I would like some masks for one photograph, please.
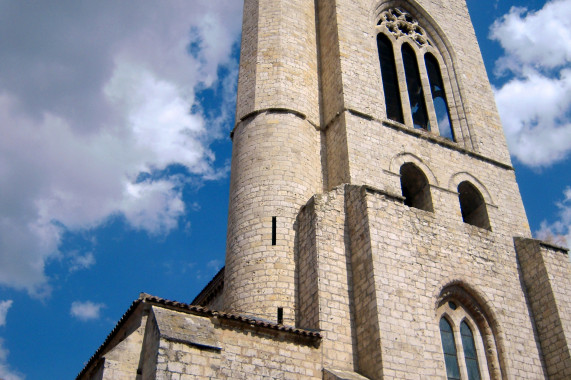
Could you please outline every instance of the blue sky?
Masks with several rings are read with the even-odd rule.
[[[31,1],[23,2],[0,0],[0,125],[0,377],[6,380],[74,378],[140,291],[189,303],[224,263],[231,143],[228,137],[233,121],[242,4],[237,0],[199,1],[171,0],[167,2],[138,1],[136,9],[126,2]],[[571,244],[571,68],[571,0],[539,1],[467,0],[500,110],[532,231],[566,245]]]

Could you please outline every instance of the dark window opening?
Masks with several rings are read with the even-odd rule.
[[[405,199],[405,203],[407,206],[433,212],[433,208],[430,190],[430,186],[426,176],[417,166],[411,163],[407,163],[400,168],[402,194]]]
[[[272,218],[272,246],[274,246],[276,245],[277,219],[275,216],[273,217]]]
[[[427,130],[430,131],[430,125],[427,112],[417,59],[414,51],[411,46],[406,43],[402,47],[402,54],[408,92],[414,128]]]
[[[475,186],[466,181],[461,183],[458,187],[459,198],[462,216],[464,222],[485,229],[491,230],[491,228],[484,198]]]
[[[460,380],[460,374],[458,362],[457,357],[456,347],[452,328],[450,324],[443,316],[440,320],[440,329],[442,344],[443,349],[448,380]]]
[[[377,35],[377,41],[383,86],[385,97],[385,102],[387,117],[392,120],[402,123],[404,122],[398,79],[393,48],[392,44],[388,37],[381,33]]]
[[[464,320],[461,324],[460,328],[462,343],[466,364],[468,375],[468,380],[481,380],[480,374],[475,344],[473,334],[470,328]]]
[[[278,307],[277,310],[277,323],[279,324],[283,324],[283,309],[282,307]]]
[[[445,92],[441,73],[437,59],[431,54],[429,53],[425,55],[425,62],[430,84],[432,97],[437,119],[440,136],[444,137],[450,140],[454,141],[454,136],[452,128],[448,105],[447,105]]]

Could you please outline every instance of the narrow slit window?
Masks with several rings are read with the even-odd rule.
[[[276,235],[277,223],[277,219],[274,215],[272,218],[272,246],[275,246],[276,244]]]
[[[460,374],[458,362],[457,358],[457,354],[453,331],[451,326],[449,322],[443,316],[440,320],[440,330],[445,362],[448,380],[460,380]]]
[[[377,35],[377,44],[381,70],[387,117],[392,120],[402,123],[404,122],[401,100],[394,53],[392,44],[388,37],[381,33]]]
[[[462,343],[466,364],[468,376],[468,380],[479,380],[481,379],[478,362],[476,349],[475,345],[474,338],[472,331],[468,325],[464,320],[460,326],[460,328]]]
[[[437,59],[432,54],[428,53],[425,56],[425,63],[428,75],[434,107],[436,114],[440,136],[453,141],[455,140],[452,128],[449,110],[446,100],[446,96],[440,69]]]
[[[414,128],[430,131],[430,127],[420,75],[417,58],[415,52],[409,44],[406,43],[402,45],[402,54],[408,92]]]

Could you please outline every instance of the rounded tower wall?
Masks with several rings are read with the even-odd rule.
[[[319,89],[315,10],[314,0],[245,0],[244,13],[236,119],[241,120],[251,113],[262,110],[276,108],[290,109],[300,113],[315,125],[319,124]]]
[[[321,189],[320,134],[309,122],[293,114],[266,112],[246,121],[239,125],[234,134],[233,148],[225,280],[225,309],[231,311],[275,320],[278,306],[284,308],[284,322],[290,324],[294,323],[295,293],[295,257],[296,233],[295,222],[300,209],[310,197]]]
[[[277,307],[283,308],[284,323],[294,324],[296,279],[295,270],[295,223],[299,210],[311,196],[322,189],[321,147],[320,133],[316,128],[319,122],[319,94],[314,0],[245,0],[237,104],[237,123],[234,129],[225,276],[225,310],[276,320]]]

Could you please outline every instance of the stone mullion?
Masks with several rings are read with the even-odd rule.
[[[434,106],[430,84],[430,82],[427,71],[423,52],[416,49],[414,49],[417,59],[419,72],[423,90],[425,103],[428,115],[430,126],[430,130],[433,134],[440,135],[438,120]]]
[[[402,107],[403,114],[404,124],[410,127],[410,128],[414,128],[412,113],[408,93],[408,88],[406,80],[406,76],[402,54],[401,48],[402,46],[402,40],[400,41],[396,41],[393,45],[397,74]]]

